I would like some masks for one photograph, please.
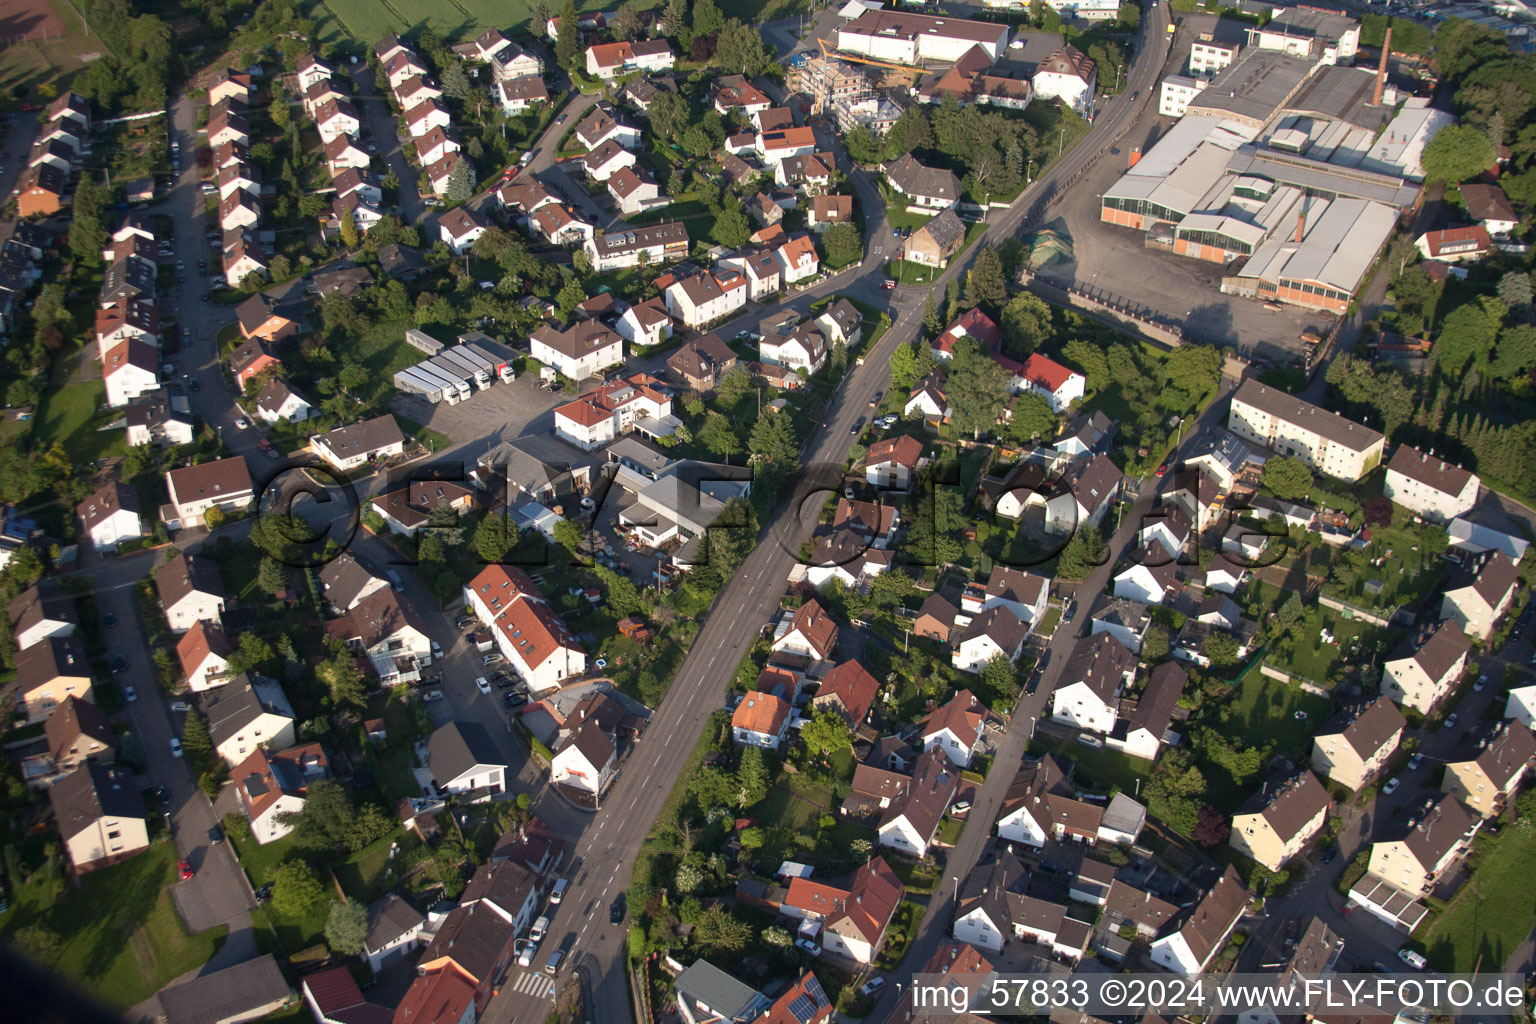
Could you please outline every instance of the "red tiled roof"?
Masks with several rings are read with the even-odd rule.
[[[1032,353],[1024,363],[1021,375],[1025,380],[1052,393],[1059,391],[1074,375],[1075,372],[1039,353]]]

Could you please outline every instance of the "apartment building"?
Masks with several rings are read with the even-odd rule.
[[[1232,397],[1228,425],[1232,432],[1245,439],[1272,449],[1280,454],[1298,457],[1319,472],[1349,482],[1357,481],[1382,461],[1386,437],[1379,432],[1329,412],[1279,390],[1250,379]]]

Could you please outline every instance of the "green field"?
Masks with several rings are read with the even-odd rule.
[[[165,840],[153,843],[147,851],[118,865],[80,876],[78,885],[66,888],[34,877],[12,894],[10,911],[0,917],[0,937],[19,941],[26,952],[27,928],[40,928],[57,938],[56,960],[47,965],[113,1010],[124,1011],[175,978],[206,963],[228,935],[224,926],[196,935],[188,935],[174,907],[168,888],[176,879],[176,848]]]
[[[107,48],[97,36],[88,33],[80,17],[69,4],[53,0],[50,4],[65,26],[63,35],[41,40],[30,40],[0,49],[0,86],[13,91],[19,97],[30,97],[36,87],[73,74],[95,55],[107,52]]]
[[[487,27],[505,31],[524,26],[532,17],[536,5],[530,0],[511,0],[502,4],[491,0],[453,0],[419,9],[404,0],[312,0],[306,11],[317,23],[317,38],[326,43],[350,37],[370,46],[390,31],[404,34],[427,26],[451,43],[471,38]],[[726,17],[737,17],[751,24],[786,17],[810,10],[809,0],[721,0],[718,6]],[[577,11],[614,9],[610,0],[577,0]],[[643,10],[661,5],[661,0],[638,0],[637,7]],[[542,38],[543,26],[530,26]]]
[[[1438,971],[1501,971],[1507,958],[1517,950],[1536,925],[1536,913],[1528,896],[1523,898],[1529,866],[1536,853],[1536,837],[1523,819],[1519,824],[1506,825],[1498,837],[1481,837],[1476,854],[1477,866],[1470,878],[1463,884],[1443,915],[1431,925],[1424,939],[1431,966]]]

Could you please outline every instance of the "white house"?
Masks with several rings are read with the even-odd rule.
[[[1107,745],[1135,757],[1155,761],[1167,738],[1179,699],[1188,680],[1187,673],[1173,661],[1158,664],[1149,674],[1146,683],[1129,708],[1124,707],[1116,731],[1105,739]]]
[[[1471,643],[1454,620],[1445,620],[1425,639],[1416,644],[1414,637],[1406,638],[1384,663],[1381,685],[1381,692],[1400,705],[1412,708],[1426,714],[1455,687],[1465,666]]]
[[[251,403],[251,416],[268,424],[303,422],[315,414],[313,406],[289,387],[285,381],[274,376],[266,384]]]
[[[225,606],[225,597],[218,567],[205,557],[178,553],[154,571],[153,580],[172,633],[179,635],[188,631],[197,622],[218,623]]]
[[[923,726],[922,743],[924,751],[939,751],[954,765],[960,768],[968,768],[975,753],[988,712],[985,706],[966,688],[956,692],[951,699],[934,711]]]
[[[657,345],[672,337],[674,322],[660,298],[654,297],[643,302],[632,305],[619,317],[614,328],[621,338],[634,344],[649,347]]]
[[[745,694],[732,713],[732,731],[736,743],[757,746],[769,749],[778,749],[786,737],[791,719],[791,705],[782,697],[775,694],[752,690]]]
[[[617,764],[617,750],[610,729],[605,729],[599,718],[594,716],[583,716],[573,723],[568,720],[569,731],[557,746],[550,764],[552,782],[594,797],[600,796],[614,776]]]
[[[1437,522],[1447,522],[1472,509],[1478,499],[1480,480],[1475,474],[1407,445],[1401,445],[1389,461],[1382,494],[1401,507]]]
[[[1096,63],[1072,45],[1064,45],[1039,64],[1031,80],[1036,96],[1041,99],[1060,99],[1065,105],[1081,114],[1086,115],[1092,102],[1097,82]]]
[[[1234,868],[1229,865],[1222,877],[1177,929],[1168,931],[1153,942],[1149,950],[1152,961],[1171,971],[1188,976],[1202,973],[1214,957],[1225,945],[1228,938],[1248,906],[1249,896]]]
[[[321,104],[317,109],[315,115],[316,127],[322,142],[327,143],[342,135],[356,136],[361,128],[361,122],[351,104],[347,102],[331,100]]]
[[[233,767],[231,775],[243,811],[250,823],[252,836],[258,844],[264,845],[282,838],[293,831],[294,825],[281,819],[284,815],[301,813],[308,784],[326,774],[328,763],[321,745],[315,742],[269,754],[259,746],[241,763]]]
[[[427,919],[398,894],[391,892],[370,904],[367,913],[368,928],[362,950],[372,970],[377,973],[390,963],[414,949],[422,937]]]
[[[1136,659],[1133,653],[1107,633],[1100,633],[1077,641],[1065,664],[1062,675],[1052,696],[1052,718],[1081,730],[1106,734],[1113,732],[1118,716],[1120,695],[1133,685],[1136,672]]]
[[[907,434],[874,442],[867,451],[865,462],[866,482],[876,487],[904,490],[909,488],[923,449],[922,443]]]
[[[199,706],[207,720],[210,739],[216,752],[232,767],[243,763],[255,749],[283,749],[294,745],[294,713],[281,687],[273,680],[241,674],[222,687],[206,691],[199,699]]]
[[[434,786],[439,793],[459,795],[481,790],[493,795],[505,792],[508,767],[485,726],[477,722],[451,721],[433,731],[427,742],[426,766],[431,773]]]
[[[482,623],[490,625],[498,648],[535,695],[556,689],[564,680],[585,674],[587,655],[525,571],[510,566],[490,565],[464,587],[466,605]]]
[[[75,771],[57,780],[49,790],[49,799],[65,851],[75,872],[79,874],[127,859],[149,847],[145,808],[132,771],[117,765],[87,762]]]
[[[839,631],[836,623],[815,598],[806,600],[788,621],[783,633],[774,640],[771,650],[814,661],[823,661],[831,658],[835,650]]]
[[[684,325],[697,330],[707,324],[725,317],[744,307],[748,297],[748,280],[740,271],[731,270],[718,273],[706,271],[678,279],[665,289],[664,296],[668,312],[682,321]]]
[[[103,358],[102,374],[107,406],[114,408],[120,408],[159,387],[158,364],[159,350],[143,339],[135,337],[119,342]]]
[[[487,226],[478,215],[460,206],[450,211],[439,219],[439,231],[441,239],[455,255],[462,255],[468,251],[479,237],[485,233]]]
[[[787,286],[814,276],[819,272],[819,257],[816,251],[814,242],[811,236],[802,234],[789,239],[775,248],[774,253],[782,268],[783,280]]]
[[[1134,550],[1130,556],[1131,564],[1114,576],[1113,594],[1117,597],[1123,597],[1149,605],[1160,605],[1170,596],[1176,586],[1177,564],[1165,560],[1162,554],[1146,548]]]
[[[202,524],[206,512],[214,506],[226,512],[243,510],[255,497],[246,460],[241,455],[167,471],[165,478],[176,527]]]
[[[339,471],[346,472],[372,462],[402,454],[406,442],[392,414],[386,414],[345,426],[311,438],[311,448],[323,459]]]
[[[938,827],[953,800],[961,780],[960,772],[940,750],[926,751],[917,758],[912,777],[905,790],[885,808],[877,824],[877,844],[916,858],[926,856]]]
[[[145,532],[137,489],[112,480],[99,489],[77,507],[77,515],[83,532],[97,551],[115,550],[121,542],[141,538]]]
[[[1453,621],[1470,637],[1485,641],[1491,634],[1495,625],[1512,604],[1519,573],[1517,567],[1500,550],[1490,550],[1463,556],[1462,562],[1446,584],[1440,612],[1441,618]]]
[[[546,324],[538,328],[529,338],[530,354],[534,360],[555,369],[568,380],[579,381],[623,362],[623,338],[599,320],[579,320],[568,329],[560,330]]]
[[[382,686],[392,686],[420,679],[420,668],[431,663],[431,641],[424,624],[408,601],[402,601],[392,588],[378,588],[357,601],[341,616],[325,623],[325,633],[341,642],[354,654],[368,658]]]
[[[229,657],[233,650],[222,630],[215,626],[210,627],[202,621],[196,621],[177,642],[177,655],[183,678],[194,693],[226,684],[229,676]]]
[[[797,370],[804,370],[807,375],[817,373],[825,364],[829,349],[825,337],[811,320],[795,326],[786,333],[765,333],[759,344],[759,356],[765,364]]]
[[[564,440],[589,451],[602,447],[621,435],[634,432],[653,439],[672,433],[671,397],[660,389],[661,382],[646,374],[638,373],[626,378],[617,378],[555,409],[554,432]]]
[[[1015,664],[1030,630],[1007,606],[997,606],[975,616],[955,633],[956,643],[951,656],[953,666],[962,672],[979,673],[994,659],[1000,656]]]
[[[1083,375],[1037,352],[1030,355],[1017,375],[1025,391],[1038,395],[1048,402],[1053,412],[1060,413],[1065,411],[1075,402],[1081,401],[1084,395],[1086,379]]]

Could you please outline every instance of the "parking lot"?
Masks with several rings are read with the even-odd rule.
[[[442,401],[434,405],[417,395],[401,395],[392,401],[394,411],[449,437],[456,444],[482,438],[485,443],[470,450],[475,453],[486,450],[501,442],[531,433],[550,433],[553,428],[553,409],[572,398],[563,391],[550,392],[543,389],[536,373],[526,373],[511,382],[498,382],[454,406]]]

